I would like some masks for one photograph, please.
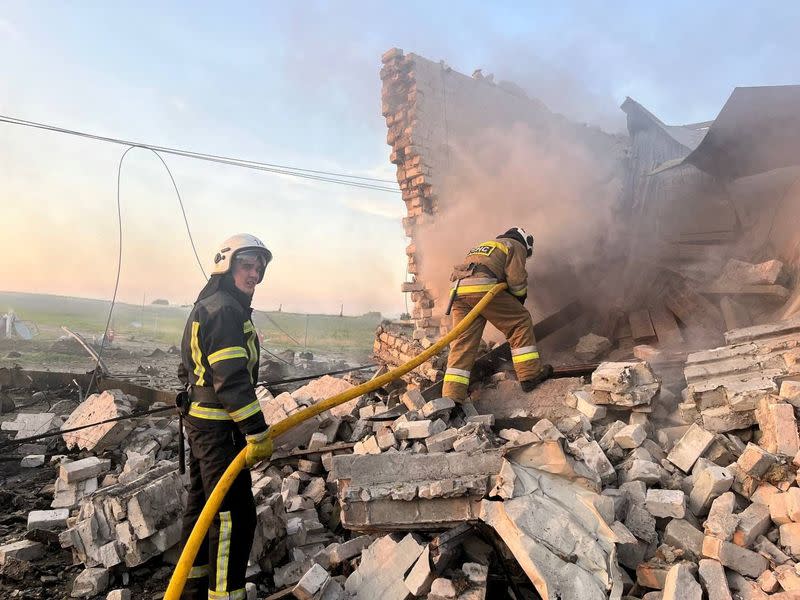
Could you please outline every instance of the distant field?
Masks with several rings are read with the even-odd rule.
[[[272,350],[302,349],[306,338],[306,322],[308,347],[311,351],[363,360],[371,353],[375,329],[380,321],[380,315],[372,314],[359,317],[347,317],[254,311],[254,324],[266,337],[266,347]],[[48,295],[10,292],[0,292],[0,316],[11,308],[21,320],[34,322],[40,330],[39,339],[52,340],[64,335],[61,326],[65,326],[85,336],[101,335],[106,322],[109,303],[105,301]],[[117,302],[112,321],[114,331],[120,336],[179,345],[189,308],[152,305],[138,306]],[[280,331],[278,327],[286,331],[288,336]]]

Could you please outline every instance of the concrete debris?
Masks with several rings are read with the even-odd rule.
[[[754,264],[734,259],[730,259],[725,266],[719,280],[721,282],[729,282],[744,285],[775,285],[784,279],[784,264],[778,260],[771,260],[758,264]]]
[[[385,536],[377,540],[364,551],[359,568],[348,577],[344,587],[354,598],[361,600],[370,600],[376,598],[391,600],[404,600],[410,593],[405,582],[407,575],[426,548],[417,537],[409,534],[397,541],[391,536]]]
[[[460,404],[412,388],[358,398],[346,410],[324,413],[301,431],[290,432],[271,463],[251,471],[257,518],[250,573],[269,572],[277,589],[288,589],[295,598],[486,598],[490,570],[500,561],[515,562],[542,598],[734,598],[795,593],[800,579],[800,490],[797,473],[800,461],[794,403],[800,392],[791,382],[800,369],[800,321],[795,331],[777,327],[728,332],[736,344],[689,355],[684,370],[687,385],[682,402],[692,410],[679,412],[681,390],[671,383],[667,389],[646,361],[601,363],[588,384],[578,380],[524,395],[512,379],[498,378],[473,392],[479,402]],[[58,532],[61,543],[84,568],[72,591],[84,598],[116,585],[119,570],[139,568],[150,559],[175,552],[185,491],[174,462],[176,431],[167,418],[138,419],[112,447],[113,430],[95,438],[88,456],[55,458],[57,471],[51,510],[30,511],[27,524],[32,533]],[[263,412],[272,423],[352,386],[329,378],[277,396],[259,389]],[[43,548],[25,540],[0,547],[0,561],[41,561]],[[486,407],[507,393],[514,408],[488,412]],[[91,397],[94,403],[117,407],[122,401],[114,394]],[[487,534],[503,539],[502,548],[485,544]],[[546,410],[530,404],[546,397]]]
[[[574,350],[576,357],[585,362],[592,362],[605,355],[611,349],[612,345],[611,341],[605,337],[590,333],[580,338]]]
[[[17,413],[14,420],[9,420],[3,421],[0,425],[0,429],[7,431],[16,431],[14,439],[21,439],[38,435],[52,431],[62,426],[62,419],[53,413]]]
[[[337,481],[342,523],[350,529],[434,529],[477,518],[480,510],[480,502],[489,490],[489,479],[501,472],[503,458],[498,451],[471,454],[464,452],[425,454],[403,453],[387,453],[376,455],[342,455],[334,457],[332,475]]]
[[[71,549],[75,560],[89,567],[101,566],[108,568],[124,563],[128,567],[135,567],[171,548],[178,542],[180,533],[180,521],[186,493],[175,463],[166,463],[157,466],[146,474],[127,484],[118,483],[102,489],[82,501],[77,516],[68,529],[64,530],[59,537],[62,547]]]
[[[297,403],[304,406],[313,404],[345,392],[353,388],[353,384],[343,379],[328,375],[313,380],[306,385],[294,391],[291,395]],[[349,415],[357,405],[360,398],[358,397],[343,404],[335,407],[329,411],[331,415],[338,417]]]
[[[530,467],[514,466],[519,489],[515,497],[502,502],[487,500],[482,503],[481,519],[492,527],[504,541],[539,593],[545,598],[597,598],[620,597],[622,590],[622,583],[616,565],[615,534],[604,521],[595,505],[598,496],[573,482]]]
[[[660,383],[648,364],[644,362],[603,362],[593,373],[591,379],[592,396],[595,404],[606,405],[631,408],[635,406],[648,405],[660,389]]]
[[[91,395],[72,412],[64,423],[62,429],[70,429],[114,418],[129,416],[135,409],[138,400],[133,396],[128,395],[119,390],[108,390],[98,394]],[[64,441],[69,449],[76,449],[89,450],[100,453],[107,449],[117,446],[126,438],[136,425],[134,421],[126,419],[83,429],[79,431],[63,434]]]
[[[71,597],[76,598],[87,598],[95,596],[105,591],[109,584],[109,570],[102,568],[90,568],[86,569],[78,575],[74,582]]]

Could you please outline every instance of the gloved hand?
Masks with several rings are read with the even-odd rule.
[[[526,295],[520,296],[515,296],[519,301],[522,305],[524,305],[527,298],[527,293]]]
[[[246,436],[247,445],[246,448],[246,464],[248,468],[252,468],[256,464],[270,457],[273,451],[273,444],[272,440],[269,436],[268,429],[263,432]]]

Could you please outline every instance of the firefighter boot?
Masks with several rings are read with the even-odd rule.
[[[530,379],[524,380],[520,382],[522,390],[527,393],[532,391],[541,383],[552,376],[554,371],[552,366],[549,364],[545,364],[536,376]]]

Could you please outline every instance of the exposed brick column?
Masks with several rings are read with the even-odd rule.
[[[397,166],[397,178],[407,210],[407,215],[403,220],[404,231],[412,240],[406,250],[408,258],[408,271],[414,280],[402,284],[402,292],[410,293],[413,305],[412,316],[415,322],[414,339],[419,340],[426,338],[435,339],[439,334],[439,319],[433,317],[434,298],[420,275],[419,265],[414,238],[418,227],[431,219],[435,211],[435,196],[433,192],[433,179],[430,166],[425,163],[426,140],[416,132],[417,116],[424,111],[425,103],[424,92],[418,88],[414,70],[414,54],[405,56],[402,50],[394,47],[382,56],[383,65],[380,75],[383,83],[382,92],[382,112],[388,128],[387,142],[393,149],[389,160]]]

